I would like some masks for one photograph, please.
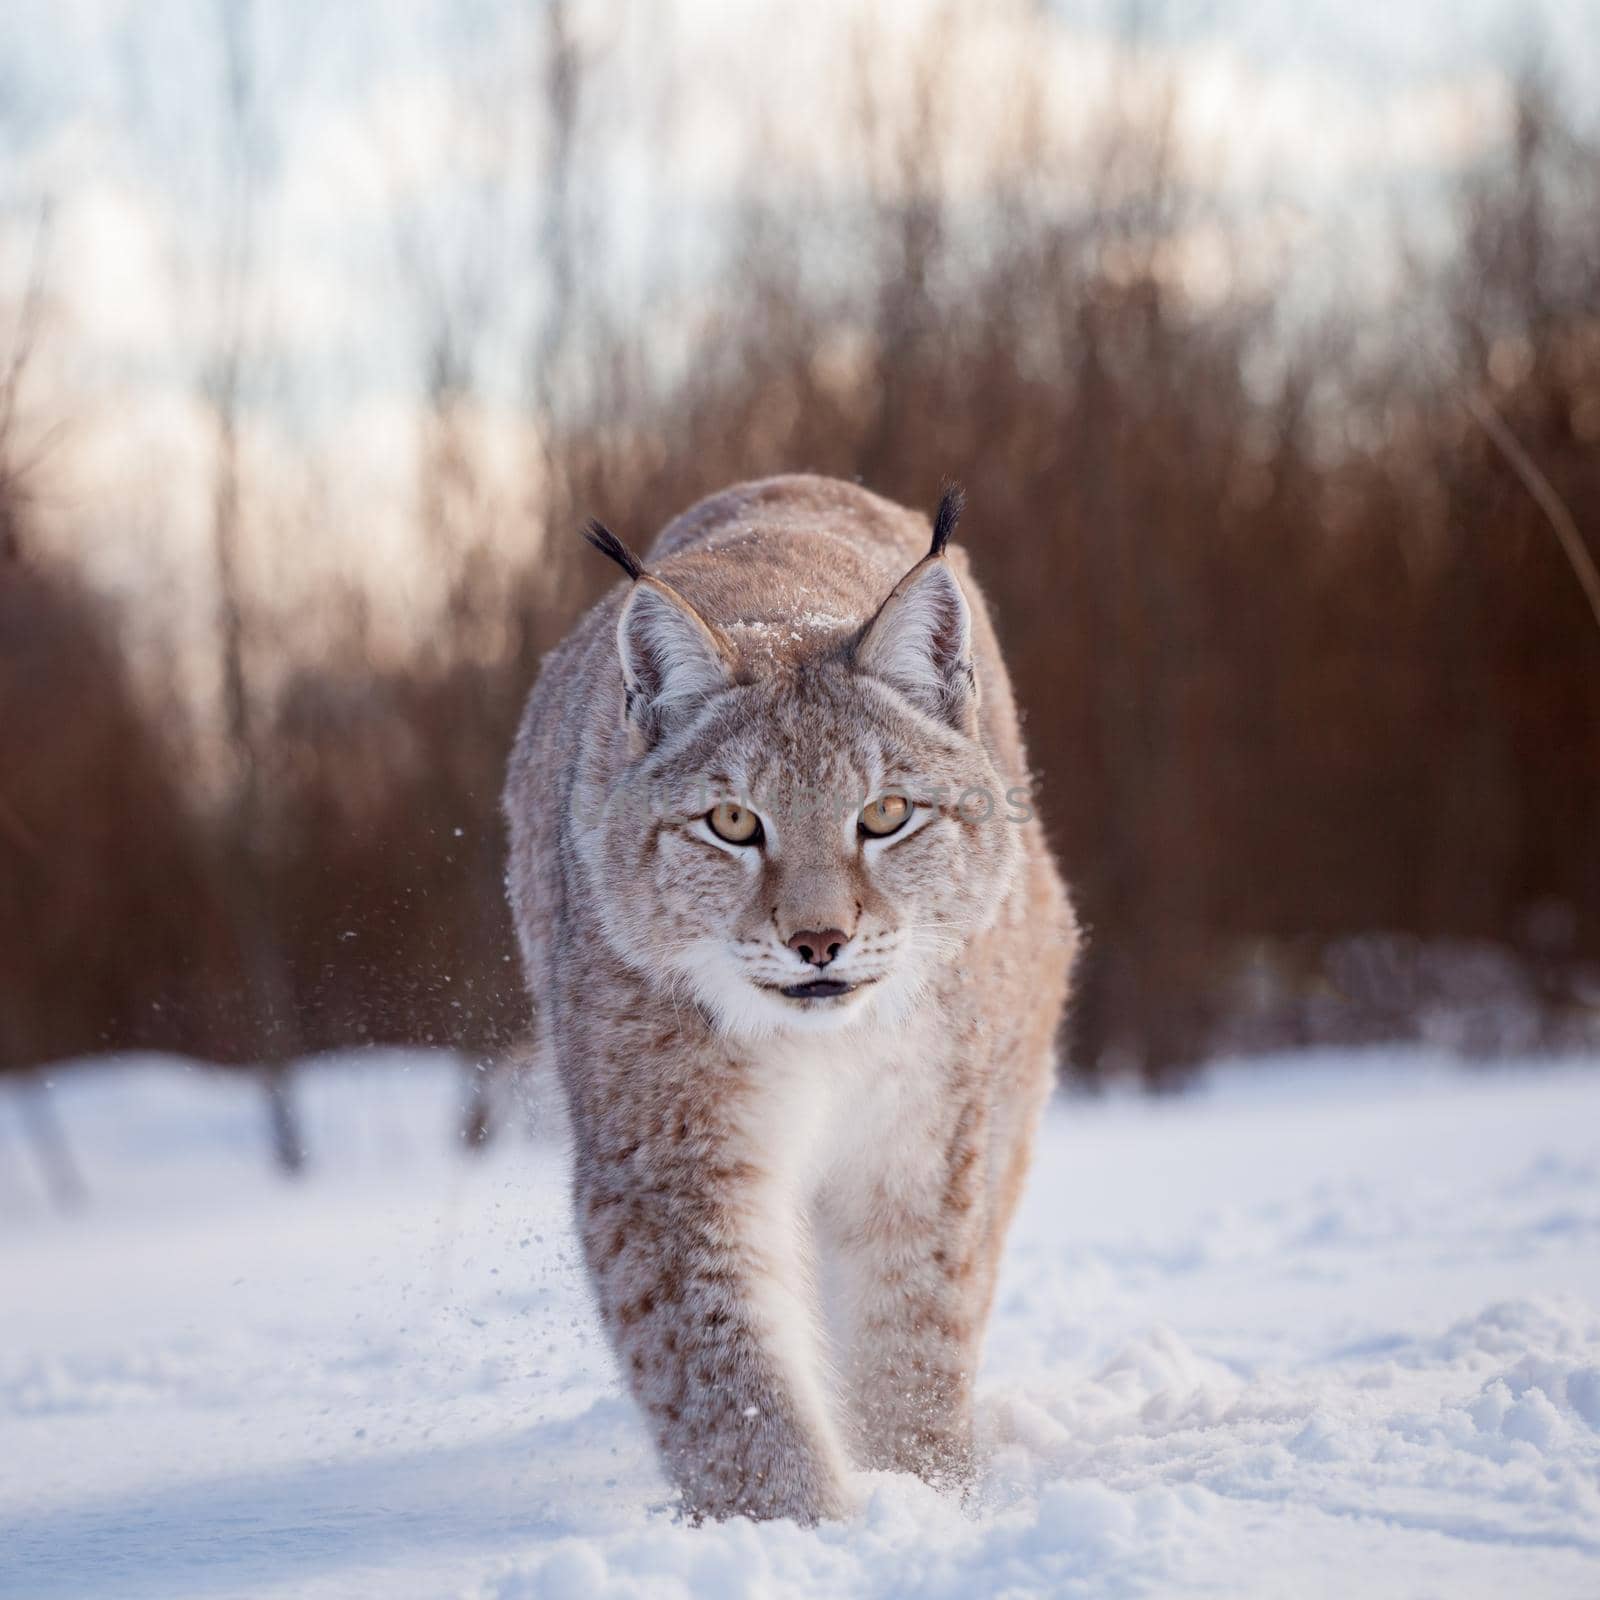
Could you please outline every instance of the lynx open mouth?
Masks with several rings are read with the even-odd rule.
[[[806,982],[780,988],[779,992],[787,998],[800,1001],[810,1001],[834,998],[853,992],[859,985],[840,979],[819,978]]]

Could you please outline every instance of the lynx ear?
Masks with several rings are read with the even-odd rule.
[[[964,733],[973,733],[976,727],[977,691],[971,656],[971,617],[967,599],[943,553],[963,507],[959,489],[950,488],[941,501],[935,521],[931,551],[895,588],[866,628],[854,654],[857,668],[891,685],[924,712]]]
[[[617,642],[626,690],[625,717],[646,743],[653,743],[675,719],[691,711],[732,682],[732,651],[726,639],[667,584],[647,574],[637,579],[617,621]]]
[[[929,557],[913,569],[884,603],[855,650],[857,668],[889,684],[926,713],[964,733],[974,730],[977,698],[971,655],[971,621],[966,599],[952,570],[941,557]]]
[[[732,682],[733,649],[723,634],[699,615],[692,605],[665,582],[646,572],[640,560],[628,546],[598,520],[591,519],[580,531],[586,542],[620,566],[634,584],[618,618],[616,637],[625,686],[624,719],[641,745],[654,743],[674,718],[695,707]]]

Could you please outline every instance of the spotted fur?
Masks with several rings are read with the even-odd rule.
[[[1011,690],[986,611],[959,549],[944,550],[960,506],[947,496],[931,546],[929,521],[847,483],[795,476],[740,486],[700,503],[668,526],[641,562],[591,535],[630,575],[547,660],[516,740],[505,797],[511,836],[510,894],[542,1045],[562,1076],[575,1136],[575,1210],[594,1289],[622,1371],[653,1425],[664,1464],[691,1515],[826,1518],[849,1512],[851,1467],[892,1468],[957,1487],[970,1469],[972,1384],[1001,1250],[1052,1074],[1052,1044],[1076,944],[1074,919],[1036,817]],[[797,1002],[778,991],[817,975],[786,942],[802,929],[838,929],[850,937],[827,973],[859,986],[840,998]],[[918,802],[905,830],[882,841],[859,835],[859,807],[887,791]],[[720,841],[703,818],[723,799],[754,807],[766,834],[757,849]]]

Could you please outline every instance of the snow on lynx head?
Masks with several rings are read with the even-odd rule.
[[[799,587],[789,608],[770,594],[756,619],[707,613],[643,567],[609,531],[592,525],[589,537],[635,580],[617,615],[614,648],[590,691],[617,696],[619,733],[607,758],[586,762],[569,804],[570,835],[607,941],[630,968],[704,1013],[723,1033],[748,1038],[833,1031],[903,1021],[939,973],[949,974],[968,940],[992,922],[1018,868],[1027,797],[998,774],[982,741],[969,603],[943,551],[960,509],[953,493],[940,507],[931,550],[888,591],[861,596],[860,619],[807,611]],[[707,557],[736,565],[737,547]]]

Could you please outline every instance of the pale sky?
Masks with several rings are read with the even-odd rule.
[[[384,546],[407,516],[427,283],[452,306],[477,305],[471,349],[485,397],[485,430],[501,438],[508,474],[522,457],[516,383],[538,303],[530,259],[537,227],[539,0],[78,0],[5,0],[0,43],[0,330],[22,287],[45,203],[49,334],[30,392],[32,422],[55,441],[43,477],[50,514],[101,552],[111,581],[147,581],[152,552],[198,547],[205,526],[205,432],[197,421],[197,380],[217,325],[214,286],[229,172],[219,17],[244,19],[256,85],[248,313],[259,351],[249,400],[254,470],[285,493],[307,495],[360,546]],[[1507,78],[1537,42],[1571,95],[1600,75],[1600,0],[991,0],[964,23],[952,169],[957,183],[968,129],[1006,101],[1022,23],[1037,12],[1052,24],[1021,47],[1051,75],[1050,112],[1069,133],[1111,82],[1171,73],[1178,81],[1188,176],[1259,226],[1264,272],[1381,295],[1393,216],[1416,213],[1504,135]],[[688,293],[726,206],[748,180],[757,128],[773,153],[762,183],[859,184],[854,151],[832,131],[846,93],[841,42],[865,12],[875,17],[886,84],[938,9],[923,1],[579,0],[577,34],[591,69],[580,202],[604,246],[590,271],[622,307],[651,292]]]

